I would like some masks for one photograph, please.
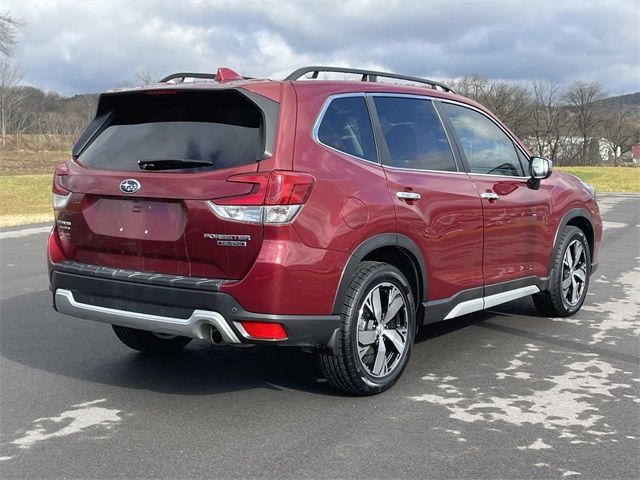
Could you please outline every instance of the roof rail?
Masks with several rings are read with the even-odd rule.
[[[183,83],[186,78],[203,79],[208,79],[215,80],[216,74],[206,73],[181,72],[180,72],[178,73],[174,73],[165,77],[160,80],[160,83],[166,83],[172,80],[179,79],[181,80],[177,83]]]
[[[317,79],[320,72],[330,72],[356,74],[362,74],[361,81],[377,82],[377,77],[381,77],[404,80],[424,84],[433,89],[440,89],[446,92],[455,93],[451,88],[439,82],[418,77],[409,76],[392,73],[368,70],[338,67],[316,66],[306,66],[295,70],[283,80],[289,81],[293,81],[297,80],[304,75],[311,73],[311,79]]]

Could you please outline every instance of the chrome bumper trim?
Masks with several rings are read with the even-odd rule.
[[[58,312],[80,318],[116,325],[160,333],[179,335],[199,339],[208,339],[210,328],[215,327],[221,334],[226,343],[241,343],[239,339],[221,314],[215,311],[201,310],[194,310],[190,317],[186,319],[153,315],[104,307],[77,302],[70,290],[62,289],[57,289],[55,293],[55,307]]]

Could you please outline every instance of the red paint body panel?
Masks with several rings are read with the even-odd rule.
[[[531,190],[524,179],[471,174],[471,178],[479,193],[494,192],[500,196],[499,200],[482,200],[484,224],[484,237],[483,268],[484,282],[488,285],[530,276],[546,277],[553,247],[552,243],[555,231],[551,208],[551,203],[554,186],[551,181],[542,182],[539,190]]]
[[[577,209],[585,210],[589,213],[594,232],[594,246],[592,254],[592,261],[595,263],[599,262],[601,239],[602,241],[602,222],[598,205],[596,201],[582,184],[578,178],[572,175],[566,173],[554,171],[549,179],[543,181],[541,186],[547,184],[548,188],[552,189],[551,203],[553,212],[552,222],[555,227],[554,238],[558,226],[567,212]]]
[[[396,231],[395,214],[392,201],[387,190],[387,181],[383,168],[379,165],[352,157],[319,144],[312,139],[311,132],[319,111],[327,97],[327,93],[321,89],[307,88],[296,86],[299,105],[305,107],[299,109],[296,137],[294,170],[312,172],[316,179],[316,184],[301,214],[294,223],[295,228],[303,242],[311,247],[351,252],[364,240],[379,233],[391,233]],[[348,198],[358,199],[364,206],[359,212],[361,226],[355,229],[344,220],[343,203]],[[348,205],[346,213],[350,213]]]
[[[343,268],[348,258],[348,253],[309,247],[303,243],[291,225],[265,227],[262,248],[251,269],[243,280],[235,283],[221,285],[220,291],[231,294],[247,311],[258,313],[265,313],[299,315],[330,314]]]
[[[482,263],[483,229],[482,206],[479,196],[467,174],[391,169],[385,171],[389,179],[389,188],[394,198],[399,233],[413,240],[419,247],[426,264],[427,284],[426,300],[434,300],[448,298],[463,289],[483,286]],[[395,193],[399,191],[410,191],[421,194],[421,200],[407,202],[396,197]]]
[[[66,258],[90,264],[134,270],[179,275],[224,279],[242,278],[250,268],[260,248],[262,236],[262,226],[253,224],[231,224],[218,218],[202,201],[192,200],[176,201],[148,200],[131,197],[102,197],[95,195],[75,194],[65,210],[56,212],[56,222],[70,222],[70,230],[56,229]],[[215,239],[205,238],[204,233],[250,235],[251,239],[244,248],[232,248],[218,246]]]

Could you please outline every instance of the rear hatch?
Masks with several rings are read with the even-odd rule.
[[[251,183],[229,182],[228,178],[235,174],[257,172],[260,160],[270,155],[279,105],[271,99],[237,89],[185,90],[165,89],[105,94],[101,97],[96,117],[74,147],[74,160],[69,162],[66,169],[58,169],[54,182],[54,192],[73,192],[65,206],[56,210],[56,221],[63,251],[67,258],[85,263],[139,271],[223,279],[242,278],[251,266],[262,244],[263,224],[232,221],[217,216],[206,201],[249,194],[255,186]]]

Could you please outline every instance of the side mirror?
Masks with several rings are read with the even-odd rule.
[[[552,171],[552,161],[545,158],[533,156],[530,160],[529,171],[530,175],[530,179],[528,180],[528,184],[531,189],[538,190],[540,183],[540,181],[547,178],[551,175]]]

